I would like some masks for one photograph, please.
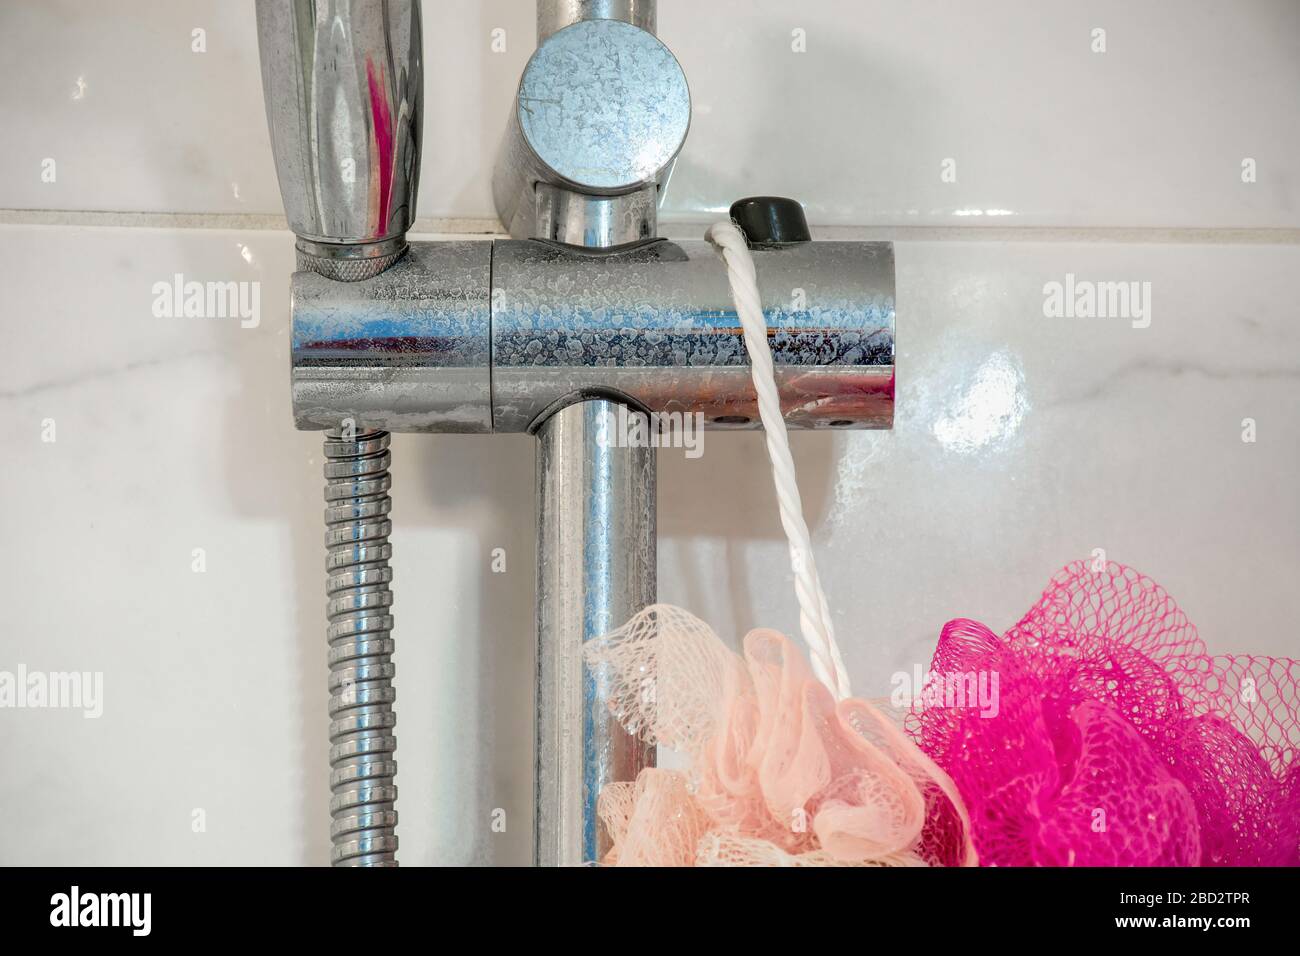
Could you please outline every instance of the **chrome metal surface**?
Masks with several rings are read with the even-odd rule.
[[[670,51],[649,31],[617,19],[595,19],[579,21],[546,36],[525,67],[493,178],[494,201],[502,221],[515,238],[537,237],[535,187],[542,182],[577,194],[615,196],[663,184],[686,138],[690,120],[690,98],[685,75]]]
[[[581,247],[611,249],[645,241],[657,234],[658,187],[651,185],[638,191],[617,196],[593,196],[542,183],[536,187],[535,237]]]
[[[491,432],[490,307],[491,242],[416,242],[403,260],[376,277],[355,283],[334,282],[304,271],[293,276],[292,392],[295,421],[301,429],[332,428],[350,417],[358,426],[395,431]]]
[[[544,413],[569,396],[600,390],[625,395],[653,412],[703,412],[708,427],[758,427],[745,347],[725,271],[708,243],[657,240],[626,251],[600,254],[537,241],[413,243],[407,257],[378,277],[346,285],[301,272],[293,280],[293,407],[298,428],[323,429],[351,417],[359,426],[402,432],[520,432],[534,427]],[[892,246],[888,243],[816,242],[754,252],[787,420],[792,427],[881,428],[892,424],[894,385],[894,276]]]
[[[390,264],[414,218],[420,157],[423,70],[419,0],[258,0],[256,10],[266,110],[282,197],[291,229],[300,237],[300,266],[343,280],[365,279]]]
[[[539,45],[552,34],[563,28],[579,21],[597,19],[617,20],[633,24],[651,33],[657,33],[657,0],[537,0],[537,41]]]
[[[344,282],[362,281],[382,273],[401,259],[407,251],[405,235],[378,242],[355,244],[321,243],[299,238],[297,242],[296,259],[298,270],[313,272],[326,278]]]
[[[597,255],[542,242],[501,240],[494,243],[492,304],[493,418],[496,431],[525,431],[559,400],[599,388],[626,396],[653,412],[703,412],[709,426],[757,427],[758,417],[741,327],[735,313],[725,269],[709,243],[659,240],[623,253]],[[815,242],[753,252],[787,421],[794,427],[887,428],[892,424],[894,395],[894,269],[891,243]]]
[[[340,430],[327,435],[324,445],[326,520],[331,765],[332,863],[337,866],[396,865],[397,836],[394,686],[391,593],[389,435],[381,431],[359,432],[348,438]]]
[[[564,407],[544,422],[538,432],[537,469],[538,532],[537,645],[536,862],[540,865],[574,865],[599,859],[609,847],[596,818],[596,802],[601,786],[613,780],[633,780],[640,769],[653,764],[654,749],[623,732],[608,708],[608,689],[601,676],[583,666],[582,644],[625,623],[636,612],[656,600],[655,453],[651,447],[621,447],[612,437],[618,403],[593,399]]]

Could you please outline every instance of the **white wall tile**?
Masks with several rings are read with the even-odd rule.
[[[1300,6],[1290,0],[1155,0],[1139,4],[1102,0],[1085,5],[1021,0],[974,3],[873,0],[660,0],[660,35],[682,61],[691,85],[696,115],[665,206],[665,220],[708,220],[741,195],[768,191],[799,197],[819,224],[1300,227],[1300,109]],[[262,109],[252,3],[211,0],[17,0],[0,6],[0,51],[11,70],[0,96],[8,137],[0,158],[0,208],[278,214],[280,207]],[[426,137],[419,213],[434,217],[494,218],[489,175],[514,88],[534,42],[532,0],[426,0]],[[207,54],[190,53],[191,29],[207,30]],[[41,183],[41,161],[57,161],[58,182]],[[494,27],[507,30],[506,52],[489,51]],[[1241,183],[1241,161],[1255,159],[1258,182]],[[1091,30],[1106,29],[1107,52],[1091,52]],[[791,52],[791,30],[805,30],[807,53]],[[941,162],[956,160],[957,182],[940,181]]]

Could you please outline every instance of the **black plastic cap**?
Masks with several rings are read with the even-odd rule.
[[[732,204],[729,211],[730,217],[744,233],[751,246],[771,245],[810,241],[811,237],[802,205],[797,200],[781,197],[761,196],[741,199]]]

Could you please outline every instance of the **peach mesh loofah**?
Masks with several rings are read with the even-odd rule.
[[[1300,724],[1297,701],[1300,661],[1266,658],[1208,656],[1194,628],[1164,589],[1131,569],[1112,563],[1099,570],[1080,560],[1060,571],[1029,613],[1001,639],[975,621],[955,620],[945,626],[933,659],[932,676],[997,673],[1000,692],[996,716],[983,716],[976,708],[923,707],[908,718],[922,748],[951,774],[968,806],[981,862],[1002,865],[1300,865]]]
[[[681,608],[657,604],[642,611],[620,629],[586,646],[587,663],[611,683],[611,706],[627,730],[686,754],[692,762],[689,771],[645,769],[634,783],[611,783],[600,794],[599,814],[614,843],[605,863],[621,865],[909,865],[974,863],[968,820],[951,781],[901,730],[867,702],[851,698],[836,703],[827,687],[814,677],[805,658],[789,639],[773,630],[753,630],[744,640],[744,659],[728,650],[707,625]]]

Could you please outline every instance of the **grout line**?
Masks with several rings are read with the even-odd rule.
[[[867,240],[891,240],[903,242],[957,241],[1096,243],[1206,244],[1300,244],[1300,229],[1290,228],[1206,227],[1119,227],[1097,226],[1068,227],[1026,226],[966,226],[824,227],[812,226],[813,237],[824,239],[849,238]]]
[[[1191,244],[1300,244],[1300,228],[1207,227],[1009,226],[981,226],[911,225],[877,226],[813,225],[816,238],[911,241],[1071,242]],[[179,213],[82,210],[0,209],[0,225],[24,225],[105,228],[209,229],[287,231],[285,216],[274,214]],[[491,218],[423,218],[417,218],[411,234],[504,237],[499,221]],[[700,238],[712,221],[661,220],[662,232],[670,239]]]
[[[207,213],[178,213],[86,210],[0,209],[0,225],[29,225],[104,228],[143,228],[288,231],[287,219],[281,214]],[[497,219],[460,218],[419,218],[413,226],[412,233],[444,233],[499,235],[503,234]]]

